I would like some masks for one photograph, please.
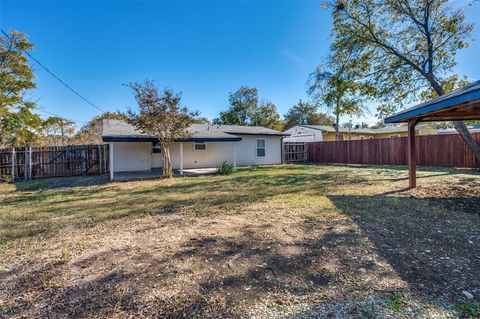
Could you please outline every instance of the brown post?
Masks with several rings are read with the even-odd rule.
[[[409,187],[411,188],[415,188],[416,186],[416,152],[415,127],[418,122],[417,120],[410,120],[408,123],[408,144],[409,156],[408,160],[409,176]]]

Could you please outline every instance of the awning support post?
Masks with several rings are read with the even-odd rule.
[[[183,175],[184,174],[183,169],[184,171],[183,155],[183,143],[180,143],[180,175]]]
[[[113,152],[113,143],[110,143],[109,148],[109,166],[110,176],[110,180],[113,180],[114,176],[113,158],[114,157]]]
[[[410,120],[408,123],[408,158],[409,180],[409,188],[416,188],[416,146],[415,127],[419,120]]]

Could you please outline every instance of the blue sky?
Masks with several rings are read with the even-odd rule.
[[[321,9],[320,1],[214,1],[178,2],[154,1],[20,1],[0,0],[0,25],[2,29],[13,29],[27,33],[35,45],[34,56],[70,85],[101,108],[110,111],[123,110],[135,106],[130,89],[121,85],[132,81],[155,80],[159,85],[182,91],[184,104],[210,118],[217,117],[219,112],[228,108],[228,94],[243,85],[258,87],[260,98],[274,102],[282,115],[301,98],[307,100],[306,83],[308,75],[328,52],[328,38],[331,21],[328,12]],[[43,110],[77,120],[79,125],[100,112],[66,89],[40,67],[33,63],[36,76],[37,89],[30,95]],[[469,48],[460,52],[456,72],[475,80],[480,79],[480,64],[477,56],[480,51],[480,25],[473,34],[474,41]],[[480,15],[480,2],[466,8],[467,20],[473,23]],[[375,122],[371,114],[362,119],[354,119],[354,122]],[[455,5],[465,6],[469,1],[455,1]]]

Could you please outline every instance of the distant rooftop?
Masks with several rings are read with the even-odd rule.
[[[345,133],[349,133],[370,134],[386,134],[391,133],[408,132],[408,126],[386,126],[381,128],[350,128],[340,127],[338,132]],[[335,132],[335,128],[333,126],[317,125],[299,125],[302,127],[310,128],[326,132]],[[420,125],[416,127],[421,127]]]
[[[443,129],[438,129],[438,133],[441,134],[458,134],[458,131],[454,128],[441,128]],[[476,133],[480,132],[480,125],[468,125],[467,127],[470,132],[472,133]]]

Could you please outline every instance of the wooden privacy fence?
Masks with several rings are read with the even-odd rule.
[[[407,165],[408,155],[408,144],[407,137],[397,138],[373,139],[320,142],[309,142],[308,145],[307,157],[309,162],[330,163],[361,164],[384,165]],[[450,134],[446,135],[436,135],[416,136],[417,165],[422,166],[434,166],[468,168],[480,168],[480,163],[468,147],[459,134]],[[472,133],[473,137],[480,143],[480,133]]]
[[[303,162],[307,160],[306,145],[306,143],[302,142],[284,142],[283,145],[283,161],[284,163],[288,163]]]
[[[109,150],[108,145],[71,145],[67,146],[43,147],[24,147],[18,148],[0,149],[0,175],[1,179],[23,180],[50,177],[99,174],[108,172],[108,166]]]

